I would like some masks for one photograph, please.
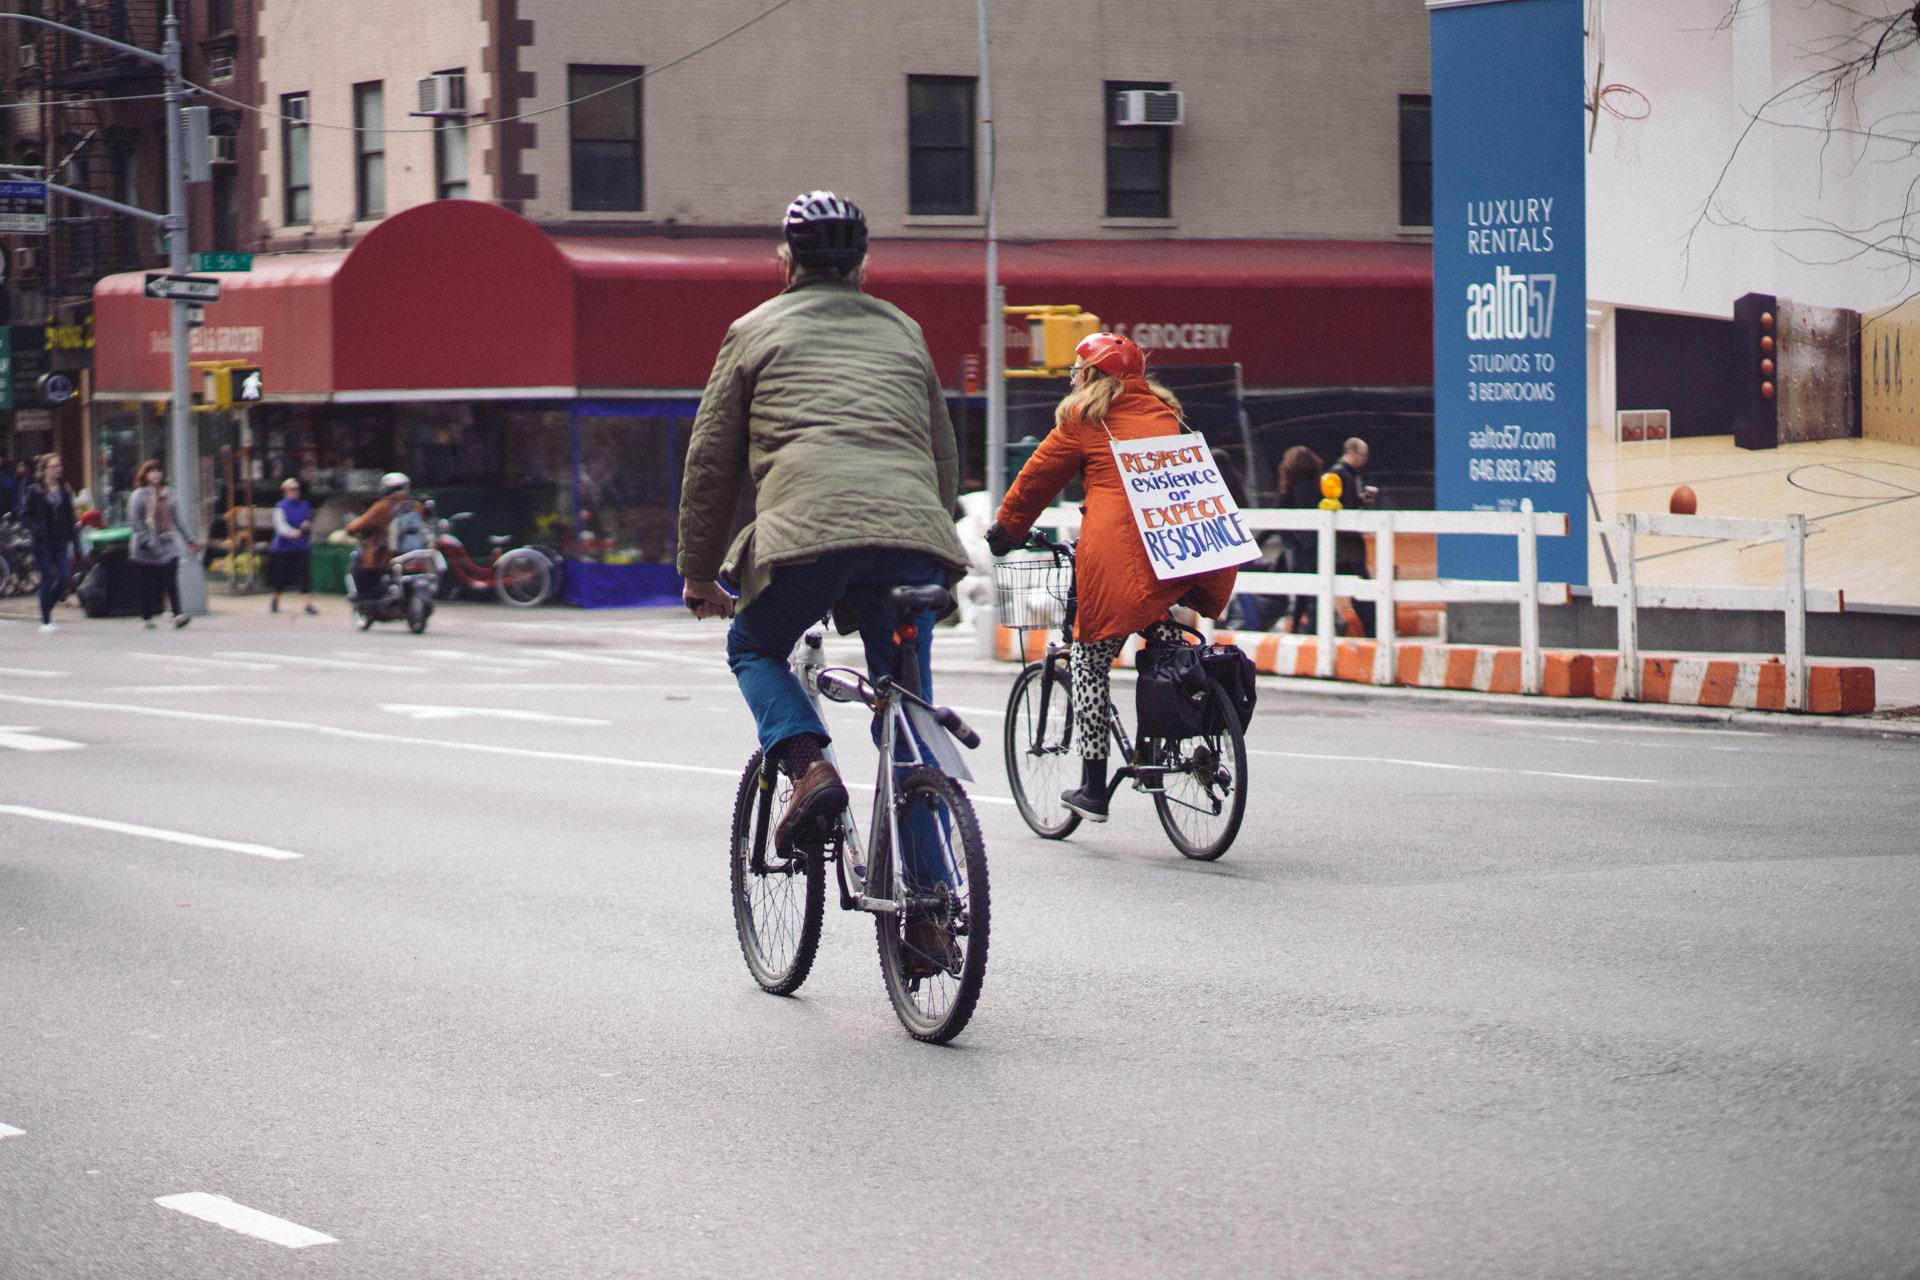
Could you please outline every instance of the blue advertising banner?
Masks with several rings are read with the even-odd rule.
[[[1567,513],[1572,536],[1539,542],[1541,580],[1587,583],[1587,511],[1583,14],[1581,0],[1430,0],[1432,73],[1436,504],[1446,510],[1513,511],[1528,497],[1536,510]],[[1446,578],[1516,579],[1518,554],[1512,538],[1448,536],[1439,539],[1439,574]]]

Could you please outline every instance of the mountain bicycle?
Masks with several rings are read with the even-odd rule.
[[[984,846],[972,806],[958,782],[973,780],[951,738],[976,748],[981,740],[952,710],[934,705],[919,694],[917,613],[947,607],[950,598],[943,587],[895,587],[887,595],[887,609],[895,617],[898,651],[891,674],[874,681],[851,669],[826,667],[821,627],[810,629],[796,647],[791,665],[818,712],[821,698],[869,707],[879,752],[872,816],[863,838],[850,805],[828,837],[798,840],[793,848],[777,848],[772,834],[792,792],[792,781],[756,750],[739,784],[731,833],[730,876],[736,928],[746,966],[762,989],[784,996],[798,989],[809,973],[821,935],[826,865],[835,867],[841,909],[873,913],[883,980],[897,1017],[914,1039],[945,1044],[965,1027],[977,1004],[987,960],[991,906]]]
[[[1104,725],[1077,725],[1071,694],[1070,653],[1077,602],[1074,590],[1075,548],[1036,530],[1023,548],[1038,555],[995,562],[996,597],[1001,624],[1021,632],[1059,628],[1063,638],[1020,672],[1010,693],[1004,727],[1005,762],[1012,793],[1022,818],[1035,833],[1047,839],[1065,839],[1081,824],[1082,816],[1061,802],[1061,794],[1079,784],[1080,733],[1110,733],[1121,765],[1107,782],[1109,803],[1124,782],[1151,796],[1161,825],[1176,848],[1191,860],[1216,860],[1230,847],[1241,825],[1246,804],[1247,758],[1240,718],[1225,690],[1208,678],[1199,734],[1180,738],[1144,737],[1130,741],[1117,706],[1109,698]]]

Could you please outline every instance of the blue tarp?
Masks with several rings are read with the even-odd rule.
[[[605,564],[593,561],[568,561],[562,598],[583,608],[644,607],[678,606],[682,604],[682,580],[672,565],[651,563]]]

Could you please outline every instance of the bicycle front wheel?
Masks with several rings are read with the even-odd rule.
[[[1241,825],[1246,801],[1247,761],[1243,735],[1236,710],[1219,684],[1209,679],[1202,734],[1182,740],[1154,739],[1142,744],[1152,764],[1164,768],[1159,789],[1153,793],[1158,816],[1171,841],[1187,857],[1199,860],[1217,860],[1233,842]]]
[[[545,556],[530,548],[522,547],[505,553],[494,566],[496,594],[502,602],[518,607],[534,607],[544,602],[552,593],[554,576],[552,566]]]
[[[822,925],[824,882],[820,850],[796,850],[790,859],[777,856],[772,833],[791,790],[791,783],[757,751],[748,762],[737,793],[731,837],[731,883],[736,929],[744,958],[756,982],[765,990],[778,995],[789,995],[803,983],[815,958]]]
[[[1062,793],[1077,785],[1080,758],[1076,750],[1070,682],[1065,662],[1056,662],[1055,678],[1046,681],[1043,661],[1028,665],[1017,679],[1010,696],[1004,724],[1004,756],[1010,788],[1020,814],[1032,830],[1046,839],[1063,839],[1077,829],[1082,817],[1061,802]]]
[[[886,988],[900,1022],[915,1039],[938,1044],[947,1043],[965,1027],[977,1004],[988,956],[990,903],[984,846],[970,802],[956,782],[936,769],[920,769],[900,784],[895,809],[902,847],[893,857],[896,911],[876,915],[878,947]]]

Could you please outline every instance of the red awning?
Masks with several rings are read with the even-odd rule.
[[[550,237],[525,219],[485,202],[445,201],[417,207],[385,220],[351,251],[259,256],[251,273],[222,275],[223,295],[194,334],[194,359],[243,359],[262,366],[268,394],[353,400],[574,397],[699,390],[730,322],[777,291],[771,240]],[[1431,251],[1425,246],[1379,243],[1263,241],[1098,241],[1002,245],[999,272],[1010,304],[1077,303],[1142,343],[1156,364],[1241,364],[1248,386],[1421,385],[1431,384]],[[945,383],[957,385],[963,356],[984,351],[984,250],[979,241],[876,241],[871,248],[868,288],[920,322]],[[167,304],[143,297],[144,272],[104,278],[96,287],[95,396],[163,395],[169,382]],[[1026,333],[1014,324],[1009,363],[1021,363]]]

